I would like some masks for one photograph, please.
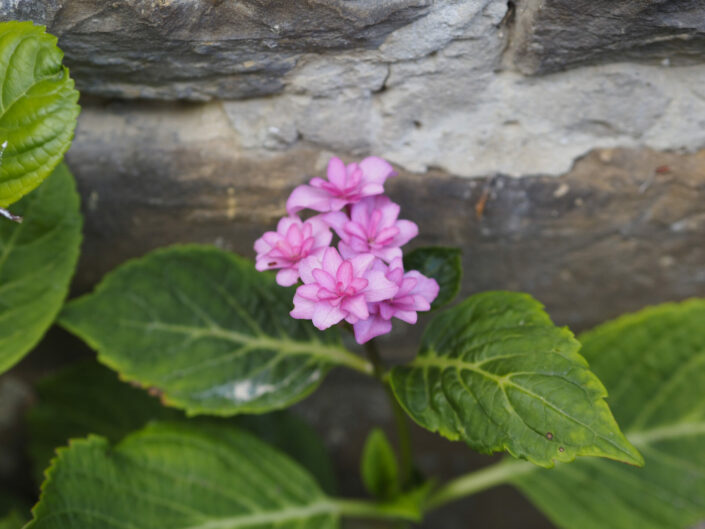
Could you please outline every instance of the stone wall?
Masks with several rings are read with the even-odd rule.
[[[705,48],[705,5],[695,0],[516,0],[41,0],[0,0],[0,19],[32,19],[57,34],[82,96],[83,111],[68,162],[78,178],[83,200],[86,238],[74,292],[85,291],[118,263],[170,242],[209,242],[250,256],[252,241],[284,212],[285,197],[293,186],[321,172],[332,153],[351,160],[371,153],[390,159],[401,171],[389,188],[407,216],[422,226],[418,244],[450,244],[463,247],[465,271],[463,293],[499,288],[529,291],[543,301],[556,321],[580,330],[619,314],[648,304],[705,294]],[[371,423],[391,420],[377,405],[378,395],[355,377],[338,376],[299,409],[318,424],[333,449],[341,469],[353,474],[360,440]],[[512,492],[501,491],[452,509],[427,527],[464,528],[469,515],[484,516],[483,527],[546,527]],[[434,455],[446,442],[416,431],[426,469],[455,474],[487,459],[471,457],[462,446]],[[400,359],[414,354],[409,345],[415,331],[401,333],[384,344],[388,358]],[[14,376],[30,380],[51,355],[47,353],[25,360]],[[521,522],[492,506],[510,494]],[[353,493],[359,485],[351,477],[343,486]],[[345,448],[341,431],[356,443]],[[367,420],[343,421],[363,414]]]

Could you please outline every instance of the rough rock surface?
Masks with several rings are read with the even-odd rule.
[[[282,89],[282,76],[295,65],[297,57],[303,53],[321,53],[332,50],[376,47],[392,31],[422,15],[431,2],[427,0],[367,0],[352,2],[341,0],[301,0],[282,2],[274,0],[240,0],[236,2],[209,0],[178,1],[168,0],[45,0],[5,0],[0,6],[0,19],[28,19],[46,25],[48,30],[60,37],[60,42],[79,88],[86,92],[105,96],[198,99],[244,97],[274,93]]]
[[[518,0],[515,29],[511,39],[514,60],[521,72],[529,74],[543,74],[587,64],[606,62],[664,62],[671,65],[702,63],[705,50],[705,5],[700,0],[646,0],[627,2],[616,2],[612,0]]]
[[[699,47],[702,20],[694,1],[648,1],[623,3],[522,0],[512,17],[505,0],[359,0],[323,0],[216,2],[211,1],[101,0],[0,0],[0,19],[29,17],[46,22],[59,38],[83,94],[129,98],[188,99],[222,99],[244,156],[264,157],[308,145],[354,156],[374,152],[415,173],[435,168],[460,176],[562,174],[569,170],[575,159],[595,148],[627,147],[693,151],[705,146],[705,68],[691,52]],[[652,64],[601,64],[629,56],[628,49],[641,50],[653,29],[653,49],[665,50],[678,44],[691,60]],[[525,77],[515,70],[534,62],[564,68],[587,62],[597,63],[548,76]],[[566,12],[582,23],[567,19]]]

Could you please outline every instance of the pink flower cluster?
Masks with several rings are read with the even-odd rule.
[[[395,174],[391,165],[381,158],[371,157],[346,166],[339,158],[331,158],[327,171],[327,180],[316,178],[294,189],[287,202],[288,216],[280,219],[276,231],[266,232],[255,244],[257,270],[278,270],[276,281],[283,286],[290,286],[302,281],[295,294],[291,316],[298,319],[310,319],[318,329],[323,330],[344,320],[353,325],[356,341],[361,344],[375,337],[391,331],[393,317],[412,324],[417,322],[417,311],[428,311],[439,290],[437,282],[416,271],[404,272],[401,247],[418,234],[418,227],[411,221],[398,219],[400,207],[383,194],[385,180]],[[297,213],[306,208],[319,213],[305,220],[298,217]],[[333,237],[332,229],[338,237],[337,249],[331,245]]]

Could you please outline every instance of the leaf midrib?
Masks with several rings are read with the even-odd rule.
[[[333,501],[320,501],[300,507],[288,507],[274,511],[252,513],[250,514],[212,520],[196,525],[185,526],[177,529],[233,529],[258,526],[264,524],[275,524],[293,521],[305,520],[322,515],[339,515],[340,509]],[[84,509],[68,509],[56,511],[43,518],[45,520],[49,518],[72,513],[86,514],[93,517],[108,518],[122,527],[135,527],[130,523],[126,524],[101,512],[91,511]]]
[[[289,507],[275,511],[254,513],[246,515],[209,521],[202,524],[194,525],[182,528],[183,529],[232,529],[271,523],[279,523],[296,520],[302,520],[309,519],[315,516],[327,514],[332,515],[338,513],[339,509],[336,504],[330,501],[320,501],[301,507]]]
[[[263,334],[252,335],[226,329],[218,326],[202,327],[197,327],[180,324],[172,324],[158,321],[148,322],[129,320],[120,320],[120,324],[171,333],[184,334],[194,339],[206,337],[218,338],[250,348],[257,348],[274,350],[281,354],[294,356],[301,355],[310,356],[365,372],[372,373],[372,366],[364,359],[347,351],[342,347],[332,347],[318,341],[302,342],[273,338]]]
[[[446,357],[434,356],[425,356],[416,358],[410,365],[420,367],[454,368],[459,371],[464,370],[472,371],[493,381],[501,390],[516,416],[523,420],[520,413],[513,406],[505,389],[507,385],[512,387],[541,402],[561,415],[585,428],[598,438],[602,439],[620,452],[632,456],[632,455],[612,439],[603,435],[596,431],[588,424],[581,421],[553,403],[547,400],[542,396],[510,380],[514,376],[524,373],[529,374],[533,372],[512,372],[502,376],[495,375],[478,367],[486,361],[472,363],[462,359],[450,359]]]

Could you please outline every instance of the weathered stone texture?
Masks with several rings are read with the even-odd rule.
[[[198,99],[247,97],[278,92],[283,88],[282,76],[293,67],[301,53],[320,53],[332,50],[377,47],[390,32],[424,14],[431,0],[367,0],[352,2],[341,0],[300,0],[283,2],[276,0],[240,0],[236,2],[212,0],[179,1],[167,0],[45,0],[5,0],[0,6],[0,19],[29,19],[47,26],[49,31],[59,36],[69,65],[80,89],[90,94],[135,98]]]
[[[680,34],[659,29],[654,46],[674,42],[691,51],[701,33],[687,29],[702,23],[694,2],[673,1],[685,11],[674,10],[669,2],[652,1],[619,3],[521,0],[514,17],[508,16],[506,0],[389,0],[385,1],[299,0],[288,2],[249,0],[245,2],[101,0],[4,0],[0,18],[36,17],[59,34],[74,76],[85,94],[131,98],[222,99],[244,157],[267,157],[292,148],[311,146],[354,156],[375,153],[417,173],[434,167],[459,176],[562,174],[569,170],[575,159],[595,148],[626,147],[693,151],[705,146],[705,66],[696,64],[674,67],[660,64],[595,64],[552,75],[526,77],[515,71],[534,61],[552,61],[564,68],[629,56],[623,47],[638,43],[656,23],[687,28]],[[570,54],[578,48],[580,57],[576,64]]]
[[[544,74],[587,64],[633,61],[676,65],[702,63],[705,52],[705,5],[700,0],[647,0],[622,2],[611,0],[517,0],[516,24],[511,40],[514,64],[525,74]]]

